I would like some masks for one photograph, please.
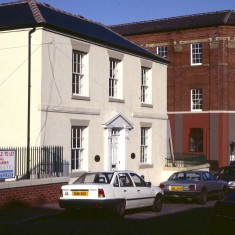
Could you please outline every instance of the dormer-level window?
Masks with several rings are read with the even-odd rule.
[[[191,44],[191,65],[201,65],[202,63],[202,43],[195,43]]]
[[[164,58],[167,58],[167,46],[160,46],[156,48],[156,51],[157,55],[158,55]]]

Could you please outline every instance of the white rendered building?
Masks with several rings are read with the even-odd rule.
[[[64,158],[69,164],[69,172],[124,169],[133,170],[155,183],[160,183],[167,153],[167,70],[168,61],[155,55],[132,43],[112,31],[103,25],[78,16],[63,12],[48,5],[29,0],[0,5],[0,61],[1,65],[0,82],[0,102],[1,112],[0,131],[0,146],[46,146],[51,145],[64,147]]]

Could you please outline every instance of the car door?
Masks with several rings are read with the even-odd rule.
[[[139,196],[138,200],[137,201],[139,207],[148,206],[152,205],[154,200],[155,195],[154,194],[153,190],[147,184],[140,176],[134,173],[130,173],[131,178],[134,183]]]
[[[208,194],[214,194],[218,193],[221,189],[221,188],[220,184],[216,181],[215,177],[210,173],[208,172],[204,172],[203,174],[203,178],[205,182],[208,192]]]
[[[122,195],[126,200],[126,208],[128,209],[132,208],[136,208],[137,206],[138,193],[136,187],[134,187],[134,185],[131,179],[131,178],[128,173],[118,173],[119,187],[120,192]]]

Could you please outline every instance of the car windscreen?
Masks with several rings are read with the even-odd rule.
[[[105,184],[109,184],[111,182],[113,175],[113,173],[105,172],[106,173],[102,172],[98,172],[96,173],[88,173],[84,174],[75,181],[74,184],[81,183],[94,183]]]
[[[225,168],[221,170],[218,174],[219,176],[222,175],[227,176],[231,176],[235,177],[235,167],[231,167],[233,168]]]

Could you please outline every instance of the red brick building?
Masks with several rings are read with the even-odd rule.
[[[174,150],[175,153],[202,153],[206,154],[208,162],[214,163],[219,166],[228,165],[233,157],[231,153],[230,145],[235,138],[235,11],[223,11],[156,20],[133,23],[111,26],[111,29],[121,34],[136,43],[146,48],[150,51],[158,54],[166,58],[170,61],[168,68],[168,112],[173,140]]]

